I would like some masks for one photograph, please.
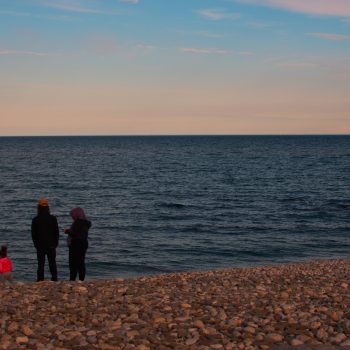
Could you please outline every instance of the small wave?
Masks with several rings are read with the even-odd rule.
[[[207,227],[203,225],[197,224],[198,225],[193,225],[186,227],[182,228],[181,231],[187,233],[202,233],[213,234],[216,232],[214,231],[208,230],[208,228]]]
[[[288,198],[283,198],[282,197],[281,202],[301,202],[305,203],[306,202],[306,198],[302,197],[286,197]]]
[[[179,203],[165,202],[159,202],[155,204],[157,206],[155,207],[171,208],[178,209],[182,209],[186,207],[187,207],[187,205]]]
[[[161,214],[154,216],[158,219],[157,220],[169,221],[167,220],[182,221],[195,219],[193,215],[186,215],[168,214]]]

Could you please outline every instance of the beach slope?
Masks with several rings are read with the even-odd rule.
[[[325,344],[346,348],[350,343],[350,260],[320,260],[305,263],[251,268],[237,268],[205,272],[169,274],[130,279],[96,280],[81,283],[65,281],[2,285],[0,291],[1,309],[0,330],[0,349],[85,349],[99,349],[103,350],[132,349],[142,350],[157,349],[267,349],[277,346],[312,346]]]

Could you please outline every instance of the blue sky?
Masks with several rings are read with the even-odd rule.
[[[79,0],[0,0],[0,111],[5,121],[0,131],[1,135],[81,134],[223,134],[350,133],[350,105],[348,97],[350,86],[350,0],[175,0]]]

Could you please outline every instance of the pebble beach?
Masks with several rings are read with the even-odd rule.
[[[81,283],[64,281],[54,282],[1,284],[0,293],[1,306],[0,335],[0,349],[26,349],[59,350],[80,349],[121,350],[186,349],[190,350],[213,349],[221,350],[242,349],[345,349],[350,348],[350,259],[340,259],[262,267],[225,269],[213,271],[157,275],[131,279],[89,280]]]

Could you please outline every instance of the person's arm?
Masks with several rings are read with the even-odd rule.
[[[59,229],[57,219],[54,215],[53,218],[54,218],[53,222],[53,226],[55,239],[56,244],[55,248],[56,247],[58,246],[59,238]]]
[[[32,240],[34,244],[35,248],[37,248],[37,229],[35,219],[32,220],[31,230]]]

